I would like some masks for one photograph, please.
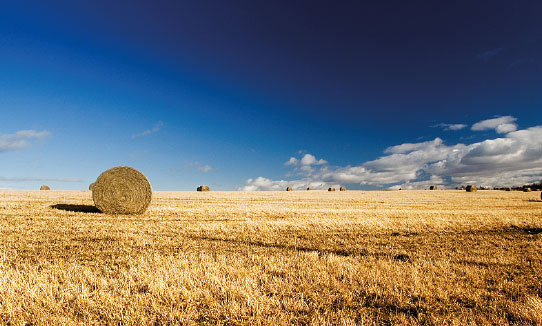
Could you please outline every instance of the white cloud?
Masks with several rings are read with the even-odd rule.
[[[304,154],[302,158],[298,159],[294,157],[290,157],[290,159],[284,163],[284,165],[289,166],[296,166],[301,165],[300,169],[306,169],[312,165],[323,165],[329,163],[325,160],[321,159],[317,159],[314,155],[310,154],[306,153],[308,154]]]
[[[202,164],[196,161],[197,162],[191,162],[185,165],[185,168],[189,168],[194,169],[199,172],[206,173],[216,169],[211,166]]]
[[[292,187],[293,190],[306,190],[307,187],[310,187],[314,189],[326,189],[331,185],[327,183],[319,181],[313,181],[309,179],[301,180],[293,180],[289,181],[285,180],[273,180],[263,177],[258,177],[254,179],[249,179],[245,182],[244,186],[240,187],[239,190],[248,191],[258,191],[262,190],[271,191],[279,191],[284,190],[288,187]],[[334,184],[333,187],[338,187],[338,184]]]
[[[467,125],[465,124],[455,124],[442,123],[432,126],[435,127],[439,127],[445,130],[450,131],[455,131],[463,129],[467,127]]]
[[[318,185],[317,188],[358,183],[362,185],[367,185],[408,189],[425,188],[430,185],[438,185],[444,187],[453,187],[463,184],[475,184],[485,186],[513,186],[542,180],[542,125],[526,129],[507,132],[504,137],[486,140],[470,144],[457,143],[447,146],[441,138],[418,143],[406,143],[387,148],[383,157],[354,166],[330,166],[326,164],[319,166],[297,164],[289,175],[298,179],[274,181],[263,177],[247,180],[241,190],[281,190],[287,186],[291,186],[295,189],[303,189],[311,185]],[[496,122],[491,119],[480,122],[476,128],[489,129],[508,124],[516,119],[511,117],[502,117]],[[306,162],[314,163],[317,158],[311,159],[311,154],[305,154]]]
[[[317,160],[316,157],[310,154],[305,154],[301,160],[301,164],[304,165],[322,165],[327,163],[328,162],[322,159]]]
[[[140,133],[134,134],[132,136],[133,140],[135,138],[147,136],[153,134],[157,132],[162,128],[164,124],[162,121],[158,121],[151,129],[148,129]]]
[[[50,132],[46,131],[25,130],[21,130],[13,134],[4,134],[0,135],[0,152],[15,150],[21,149],[29,145],[29,139],[42,139],[46,137],[50,136]]]
[[[505,116],[501,117],[485,120],[478,122],[472,125],[471,130],[476,131],[481,131],[486,130],[495,129],[497,133],[501,133],[502,134],[510,132],[517,130],[517,125],[514,123],[517,119],[511,116]]]
[[[433,140],[419,143],[407,143],[399,145],[389,147],[383,152],[387,153],[398,154],[406,153],[414,151],[428,147],[432,147],[436,146],[441,145],[443,141],[439,138],[438,137]]]
[[[286,163],[285,161],[284,165],[289,166],[297,165],[298,161],[299,160],[294,157],[290,157],[290,158]]]

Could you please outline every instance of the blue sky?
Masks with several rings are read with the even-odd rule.
[[[466,183],[488,185],[517,184],[542,180],[542,27],[540,2],[466,1],[443,4],[432,1],[375,3],[312,1],[202,1],[50,2],[0,3],[0,189],[36,189],[47,183],[55,189],[85,189],[102,171],[117,165],[130,165],[146,173],[155,190],[192,190],[205,183],[215,190],[258,190],[342,185],[352,189],[422,188],[435,183],[447,188]]]

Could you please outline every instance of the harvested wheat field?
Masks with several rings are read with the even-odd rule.
[[[542,204],[539,193],[492,191],[433,191],[330,192],[317,190],[287,192],[154,192],[151,207],[142,215],[110,215],[97,212],[89,191],[0,191],[0,324],[86,324],[134,325],[141,324],[338,324],[343,325],[366,324],[434,325],[449,324],[508,324],[533,325],[542,323]]]

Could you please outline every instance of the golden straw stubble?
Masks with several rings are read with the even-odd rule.
[[[152,197],[152,189],[150,183],[143,173],[131,167],[123,166],[119,166],[108,170],[102,173],[97,179],[92,188],[93,199],[96,206],[101,212],[111,214],[143,214],[150,204]]]

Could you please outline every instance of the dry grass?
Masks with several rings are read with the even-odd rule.
[[[148,324],[381,324],[512,324],[542,324],[542,204],[539,193],[488,191],[469,193],[463,191],[337,192],[317,191],[291,192],[154,192],[152,204],[143,216],[102,215],[93,207],[90,192],[0,191],[0,324],[120,324],[125,325]]]

